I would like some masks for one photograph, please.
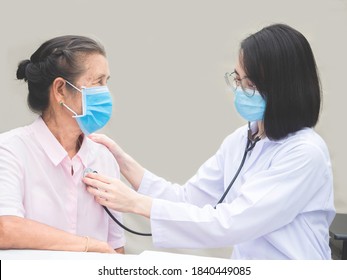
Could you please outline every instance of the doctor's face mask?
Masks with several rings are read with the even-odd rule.
[[[263,120],[266,106],[266,102],[264,99],[257,90],[254,91],[252,95],[250,95],[246,94],[242,88],[243,87],[238,86],[234,91],[235,95],[234,103],[236,108],[238,112],[242,117],[248,121],[252,122],[253,121]]]
[[[106,125],[110,118],[112,114],[112,98],[109,90],[107,86],[99,86],[87,88],[88,87],[82,87],[82,89],[79,89],[68,81],[65,82],[77,90],[82,94],[82,113],[83,114],[79,115],[69,107],[61,101],[61,105],[66,108],[74,114],[73,118],[75,118],[80,128],[85,135],[88,135],[100,129]]]

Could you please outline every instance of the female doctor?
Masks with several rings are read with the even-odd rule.
[[[100,204],[118,211],[135,213],[150,218],[154,245],[169,248],[204,248],[233,246],[232,259],[331,259],[328,230],[335,214],[333,202],[333,178],[328,150],[323,140],[313,129],[319,119],[321,90],[314,57],[308,42],[300,32],[286,25],[276,24],[264,28],[242,41],[237,64],[232,72],[225,75],[226,80],[235,93],[235,107],[248,124],[238,129],[226,138],[217,152],[200,167],[196,174],[182,186],[168,182],[145,169],[110,139],[101,135],[91,136],[92,140],[106,145],[119,163],[121,172],[136,190],[129,189],[122,181],[97,174],[89,174],[84,180],[89,190]]]

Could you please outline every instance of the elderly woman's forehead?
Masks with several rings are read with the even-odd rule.
[[[84,60],[81,61],[82,65],[85,69],[84,74],[83,72],[82,76],[87,76],[91,78],[99,77],[102,78],[107,78],[110,76],[110,72],[108,62],[106,57],[100,54],[93,54],[95,55],[90,55],[86,56]]]

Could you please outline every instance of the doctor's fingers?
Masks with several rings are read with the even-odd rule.
[[[125,211],[118,203],[111,200],[106,199],[101,197],[95,197],[96,202],[110,209],[117,210],[115,211],[125,212]]]
[[[98,189],[101,191],[107,192],[111,192],[114,188],[115,182],[107,183],[105,183],[99,180],[95,179],[93,179],[85,177],[84,179],[83,177],[83,182],[88,186]],[[113,183],[112,185],[110,184]]]
[[[87,191],[93,195],[95,199],[95,201],[101,205],[111,209],[118,210],[117,203],[118,202],[114,201],[115,199],[114,195],[112,195],[106,192],[98,190],[92,187],[87,187]]]
[[[105,183],[97,179],[93,179],[85,177],[83,181],[88,186],[90,186],[105,192],[112,193],[112,194],[125,195],[130,189],[128,186],[123,183],[120,179],[115,178],[109,179],[109,183]]]
[[[89,178],[93,179],[106,183],[110,184],[115,178],[113,178],[106,176],[102,175],[98,173],[90,172],[92,173],[87,173],[85,177],[85,178]]]
[[[129,200],[126,194],[124,194],[121,192],[113,192],[109,193],[101,190],[96,189],[92,187],[87,187],[87,191],[92,194],[95,198],[96,202],[106,207],[117,211],[124,212],[129,212]]]
[[[110,201],[108,200],[113,200],[114,196],[110,193],[106,191],[99,189],[97,189],[93,187],[88,186],[86,190],[96,198],[103,200]]]
[[[103,134],[98,134],[94,133],[88,136],[91,140],[95,142],[103,145],[107,147],[111,152],[111,153],[115,155],[121,151],[121,148],[116,144],[117,143],[107,136]]]

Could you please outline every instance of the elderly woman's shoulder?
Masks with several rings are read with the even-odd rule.
[[[90,160],[94,162],[98,167],[98,168],[102,168],[97,172],[101,172],[106,175],[111,177],[120,178],[120,173],[119,166],[116,160],[113,155],[106,146],[100,144],[93,141],[87,137],[84,139],[89,143],[87,143],[89,150],[89,156]]]
[[[5,146],[10,144],[12,145],[17,144],[23,140],[23,137],[27,137],[30,134],[27,126],[23,126],[25,127],[20,127],[1,133],[0,134],[0,146]]]
[[[101,144],[97,143],[93,141],[87,137],[85,137],[85,139],[87,142],[88,147],[90,150],[91,153],[93,151],[96,155],[101,156],[108,158],[114,159],[113,155],[112,154],[107,147]]]

